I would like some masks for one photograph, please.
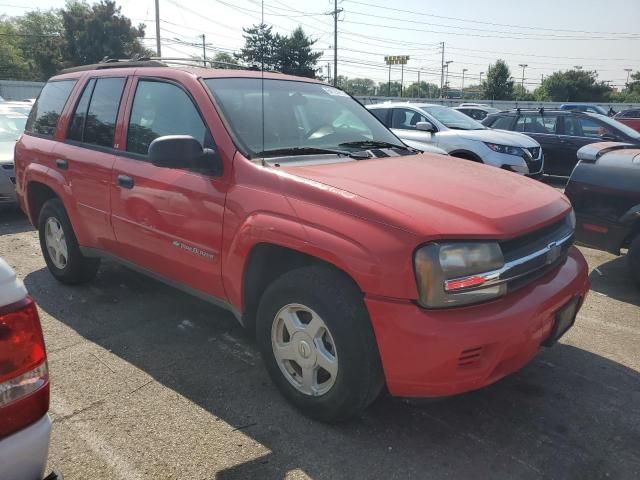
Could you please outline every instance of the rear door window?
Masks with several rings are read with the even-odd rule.
[[[76,107],[70,126],[68,139],[79,141],[83,143],[106,147],[113,148],[116,121],[121,98],[126,79],[123,77],[92,79],[88,83]]]
[[[557,117],[556,115],[545,115],[532,114],[528,115],[521,115],[516,122],[515,131],[520,132],[527,133],[550,134],[555,134],[556,129]]]
[[[510,116],[500,116],[502,117],[498,117],[491,125],[491,128],[496,129],[511,130],[513,122],[514,117]]]
[[[127,151],[133,153],[147,156],[150,143],[158,137],[169,135],[190,135],[200,142],[204,148],[215,148],[213,139],[192,100],[182,88],[172,83],[153,80],[140,80],[137,86],[128,128],[127,139]]]
[[[380,120],[386,126],[388,126],[387,117],[388,111],[389,109],[384,108],[380,108],[378,109],[372,109],[370,110],[372,114]]]
[[[60,117],[71,92],[76,82],[75,78],[74,80],[64,80],[48,82],[44,87],[32,109],[26,125],[25,130],[29,132],[50,137],[53,137]]]

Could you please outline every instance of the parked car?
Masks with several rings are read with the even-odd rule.
[[[484,120],[489,114],[496,113],[500,112],[500,110],[489,106],[485,106],[479,105],[477,106],[469,104],[462,104],[458,107],[454,107],[455,110],[459,111],[464,114],[475,120],[480,121]]]
[[[624,124],[640,132],[640,108],[632,108],[620,112],[616,114],[613,118],[619,122]]]
[[[520,132],[524,133],[539,142],[545,154],[545,173],[560,176],[569,176],[577,162],[577,151],[585,145],[606,140],[611,141],[620,141],[640,144],[640,133],[613,119],[602,115],[572,111],[528,110],[516,109],[488,116],[482,123],[486,126],[495,129]]]
[[[50,437],[51,421],[48,415],[49,403],[49,381],[46,351],[37,308],[34,302],[27,294],[25,287],[16,277],[14,272],[4,260],[0,257],[0,479],[5,480],[29,480],[42,479],[46,469]],[[51,473],[46,480],[53,480],[59,477]]]
[[[451,108],[438,105],[410,103],[383,103],[366,106],[371,112],[405,142],[410,141],[420,144],[433,145],[446,151],[449,155],[486,164],[529,176],[542,176],[544,161],[543,151],[538,143],[525,135],[508,132],[496,132],[488,129],[478,122]]]
[[[551,345],[571,326],[589,286],[586,261],[572,245],[574,218],[569,201],[557,190],[514,174],[454,158],[414,153],[362,106],[341,90],[311,79],[265,72],[166,67],[152,62],[108,63],[74,69],[48,80],[34,108],[16,150],[18,200],[39,232],[43,256],[52,275],[61,282],[77,285],[95,277],[101,258],[108,257],[230,310],[256,338],[269,373],[284,397],[309,416],[325,421],[338,421],[358,413],[375,399],[384,384],[396,396],[445,396],[480,388],[512,373],[530,361],[542,345]]]
[[[558,110],[565,111],[574,111],[590,113],[603,115],[608,116],[613,116],[615,113],[612,108],[606,109],[601,106],[593,104],[562,104]]]
[[[576,240],[584,245],[620,255],[622,249],[628,249],[628,258],[631,275],[640,289],[640,146],[620,143],[604,142],[587,145],[578,151],[579,162],[571,176],[565,190],[574,207],[577,219],[576,228]]]
[[[22,133],[26,124],[27,116],[13,109],[5,104],[0,104],[0,207],[8,205],[16,205],[15,189],[14,152],[15,143]]]

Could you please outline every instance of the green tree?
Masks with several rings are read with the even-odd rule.
[[[61,15],[55,10],[47,11],[31,11],[22,16],[15,19],[16,30],[22,35],[17,40],[23,56],[28,61],[31,78],[35,80],[46,80],[57,72],[63,63],[65,45],[64,30]]]
[[[440,94],[440,90],[438,86],[432,83],[421,81],[419,85],[418,82],[415,82],[404,86],[404,96],[412,98],[437,98]]]
[[[21,80],[30,79],[30,66],[24,57],[19,44],[19,38],[17,29],[11,22],[0,18],[0,78]]]
[[[592,71],[572,70],[555,72],[551,75],[547,76],[542,83],[540,93],[544,98],[553,101],[571,102],[582,101],[607,101],[612,91],[612,90],[606,83],[597,81],[597,73]]]
[[[375,83],[372,79],[366,78],[354,78],[348,79],[343,77],[338,80],[342,80],[339,85],[345,91],[352,95],[359,95],[361,96],[374,95],[376,87]]]
[[[282,67],[282,72],[288,74],[312,78],[314,79],[318,70],[317,63],[323,52],[314,52],[312,48],[316,41],[310,39],[299,26],[289,36],[282,39],[282,43],[278,45],[280,49],[285,49],[287,62]]]
[[[535,94],[527,90],[526,87],[523,88],[522,84],[515,84],[513,90],[513,99],[521,101],[532,101],[536,99]]]
[[[482,94],[485,99],[494,100],[508,100],[513,98],[514,83],[511,77],[511,73],[509,68],[504,60],[498,59],[494,65],[489,66],[486,77],[486,79],[482,84]]]
[[[237,59],[242,59],[247,65],[262,67],[266,70],[275,70],[276,63],[274,53],[274,36],[272,33],[272,27],[265,24],[260,24],[247,28],[243,27],[245,44],[239,53],[235,55]]]
[[[230,69],[239,68],[239,64],[237,59],[231,54],[223,52],[219,52],[214,55],[213,60],[213,68],[224,69]]]
[[[137,55],[148,56],[151,52],[144,48],[140,41],[146,31],[143,23],[136,27],[132,26],[131,20],[121,14],[121,10],[113,0],[103,0],[90,6],[85,2],[74,0],[69,0],[61,12],[66,44],[64,55],[67,66],[87,64],[98,62],[105,58],[131,58]]]

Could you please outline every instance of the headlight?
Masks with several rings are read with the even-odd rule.
[[[485,145],[492,150],[498,153],[513,155],[522,157],[525,153],[525,151],[523,148],[519,147],[503,145],[493,144],[495,143],[489,143],[485,142]]]
[[[421,305],[428,308],[438,308],[463,305],[481,302],[504,295],[506,291],[506,284],[491,285],[491,276],[485,275],[498,270],[504,266],[504,259],[499,245],[495,242],[453,242],[444,244],[433,243],[420,248],[415,255],[415,269]],[[486,282],[488,287],[482,287]]]

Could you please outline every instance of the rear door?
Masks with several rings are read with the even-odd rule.
[[[590,117],[575,114],[562,116],[563,121],[561,127],[562,128],[560,138],[562,143],[563,153],[561,160],[557,167],[560,171],[559,175],[570,175],[577,162],[577,151],[582,147],[591,143],[602,141],[601,135],[605,132],[610,131],[604,123]]]
[[[562,149],[561,142],[556,132],[558,119],[558,115],[551,113],[542,115],[538,113],[523,113],[517,119],[514,128],[515,131],[526,134],[538,142],[542,148],[544,156],[544,173],[556,174],[558,171],[558,164],[561,163]]]
[[[71,189],[71,199],[75,204],[77,215],[75,228],[80,231],[82,246],[110,250],[114,248],[114,235],[110,220],[110,184],[115,157],[114,146],[115,128],[122,96],[127,78],[122,76],[91,78],[87,81],[82,93],[75,106],[67,132],[65,142],[56,145],[54,152],[56,159],[55,167],[67,175]]]
[[[193,289],[220,298],[225,298],[221,276],[222,219],[228,184],[208,172],[192,170],[187,165],[181,169],[160,168],[151,164],[147,156],[149,144],[156,138],[167,135],[192,135],[206,148],[217,149],[212,135],[192,97],[181,84],[166,79],[138,78],[127,106],[125,150],[119,154],[115,163],[112,178],[111,218],[118,244],[117,255],[139,267]]]

